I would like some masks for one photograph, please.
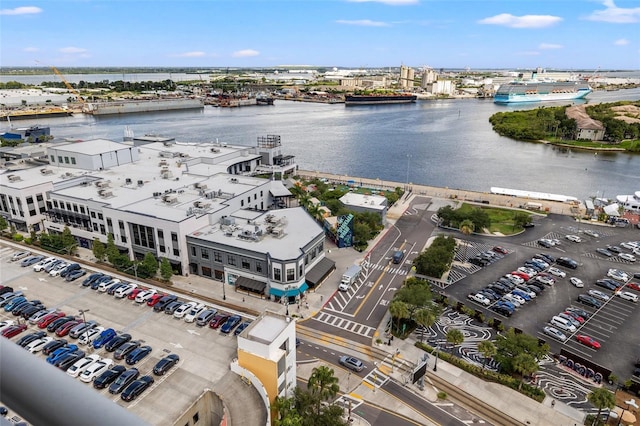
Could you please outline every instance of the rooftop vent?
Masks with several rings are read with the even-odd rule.
[[[163,202],[164,202],[168,204],[173,204],[177,203],[178,200],[176,196],[171,194],[167,194],[162,197]]]
[[[7,178],[10,182],[14,182],[21,181],[21,177],[17,175],[8,175]]]
[[[212,147],[214,148],[210,148],[210,152],[215,153],[219,153],[220,151],[220,149],[218,148]]]
[[[138,180],[137,183],[138,186],[142,186],[144,185],[144,181],[142,180]]]
[[[126,178],[125,180],[125,184],[128,185],[132,183],[132,179],[130,178]]]
[[[109,180],[102,180],[95,182],[95,186],[99,188],[105,188],[109,186],[110,182]]]
[[[238,179],[236,178],[230,178],[230,182],[234,183],[238,183]]]
[[[53,170],[48,169],[46,168],[42,168],[44,169],[40,169],[41,174],[44,175],[49,175],[54,173]]]
[[[114,195],[112,193],[110,190],[105,189],[101,189],[98,191],[98,195],[103,198],[108,198]]]

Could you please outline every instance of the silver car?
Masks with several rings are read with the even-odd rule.
[[[567,336],[562,332],[554,327],[549,326],[545,326],[543,330],[545,334],[562,342],[564,342],[567,340]]]

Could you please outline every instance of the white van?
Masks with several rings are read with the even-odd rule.
[[[550,324],[558,328],[568,332],[572,333],[576,332],[576,327],[573,325],[567,320],[563,318],[558,316],[555,316],[551,318]]]

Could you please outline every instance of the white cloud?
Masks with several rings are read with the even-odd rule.
[[[486,18],[477,22],[481,24],[498,25],[514,28],[545,28],[556,24],[562,21],[562,18],[550,15],[530,15],[516,16],[505,13]]]
[[[563,48],[563,46],[558,44],[545,43],[541,43],[538,47],[538,48],[543,50],[550,49],[559,49]]]
[[[87,52],[87,50],[83,48],[74,47],[72,46],[71,46],[59,49],[60,53],[71,54],[83,54]]]
[[[0,15],[22,15],[37,14],[42,12],[43,10],[41,8],[32,6],[29,6],[25,7],[19,7],[12,9],[4,9],[0,10]]]
[[[233,51],[232,57],[240,58],[245,57],[251,57],[258,56],[260,53],[258,51],[251,49],[244,49],[246,50],[241,50],[234,52]]]
[[[366,19],[364,20],[337,20],[336,23],[340,24],[360,26],[381,27],[385,27],[389,26],[389,24],[384,22],[367,20]]]
[[[614,23],[635,23],[640,21],[640,7],[632,8],[620,8],[616,6],[612,0],[605,0],[601,3],[607,8],[603,10],[594,11],[591,15],[587,16],[586,20]]]
[[[385,4],[393,6],[400,5],[408,5],[419,4],[419,0],[346,0],[349,2],[359,3],[372,2],[376,2]]]
[[[179,57],[201,57],[205,56],[205,52],[199,51],[194,51],[190,52],[186,52],[176,55]]]
[[[619,39],[614,42],[614,45],[621,46],[628,45],[630,43],[629,40],[625,39]]]
[[[38,52],[39,50],[38,48],[34,47],[27,47],[22,50],[25,52]]]

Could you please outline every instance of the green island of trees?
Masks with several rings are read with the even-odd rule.
[[[640,123],[637,112],[622,112],[614,110],[614,107],[623,107],[640,108],[640,101],[620,101],[613,103],[606,103],[586,106],[586,112],[591,118],[602,123],[605,129],[605,135],[606,141],[598,141],[576,140],[578,128],[576,120],[566,117],[566,110],[569,106],[545,107],[523,111],[501,112],[492,115],[489,120],[496,132],[502,136],[524,141],[546,141],[553,144],[565,145],[593,149],[609,149],[614,148],[621,149],[631,152],[640,152]],[[627,117],[626,121],[620,117]]]

